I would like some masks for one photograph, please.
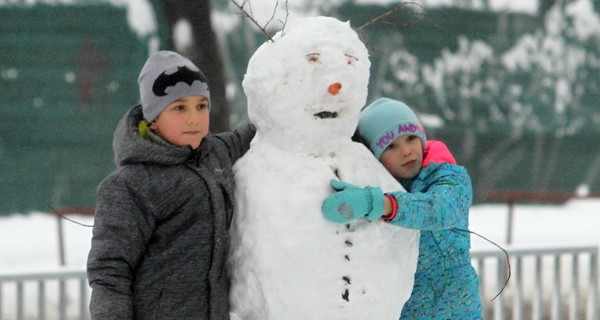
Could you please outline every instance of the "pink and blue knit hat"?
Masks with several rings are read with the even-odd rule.
[[[381,98],[374,101],[363,110],[360,115],[358,127],[358,131],[366,143],[377,159],[380,159],[382,153],[395,139],[403,135],[415,135],[420,139],[424,149],[426,142],[426,135],[424,129],[416,115],[407,105],[399,101],[387,98]]]

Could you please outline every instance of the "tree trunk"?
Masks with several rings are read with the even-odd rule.
[[[220,53],[220,49],[216,35],[212,28],[211,17],[211,8],[209,0],[162,0],[162,10],[170,32],[171,40],[173,37],[173,30],[176,23],[181,19],[187,20],[191,26],[193,44],[190,52],[185,55],[200,68],[206,77],[210,87],[211,117],[210,132],[217,133],[230,130],[230,113],[231,107],[226,98],[225,91],[225,82],[223,62]],[[170,43],[169,48],[175,48],[174,44]]]

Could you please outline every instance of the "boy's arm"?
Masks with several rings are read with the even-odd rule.
[[[254,125],[250,123],[242,125],[232,132],[221,133],[214,136],[223,141],[227,146],[229,150],[230,156],[233,162],[237,161],[240,158],[246,153],[250,147],[250,143],[256,133],[256,129]]]
[[[133,319],[132,298],[132,289],[134,278],[133,270],[135,270],[145,249],[145,238],[149,237],[152,227],[150,221],[142,221],[144,216],[140,211],[126,185],[113,176],[104,181],[98,188],[97,202],[91,249],[88,257],[87,270],[88,280],[92,290],[90,305],[90,312],[93,319]]]
[[[462,226],[467,221],[473,195],[471,181],[466,169],[462,167],[445,163],[438,165],[431,165],[421,170],[426,172],[418,177],[428,181],[428,188],[419,192],[410,193],[402,192],[387,193],[396,199],[397,205],[397,213],[390,223],[408,228],[424,230],[439,230]]]

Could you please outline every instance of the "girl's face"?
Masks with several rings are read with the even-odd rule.
[[[154,132],[167,141],[177,146],[190,146],[194,149],[198,148],[202,140],[209,132],[209,104],[207,99],[202,96],[185,96],[173,102],[167,106],[151,124],[150,127]]]
[[[410,179],[416,176],[420,171],[423,160],[423,147],[420,139],[414,135],[402,135],[394,140],[383,152],[380,158],[380,161],[388,171],[395,177],[399,179]]]

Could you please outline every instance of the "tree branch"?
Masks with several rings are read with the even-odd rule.
[[[410,1],[406,1],[397,5],[393,8],[380,15],[369,20],[365,23],[359,27],[354,29],[358,32],[363,31],[367,27],[371,25],[379,22],[390,25],[398,27],[397,25],[389,21],[384,20],[396,12],[403,11],[403,9],[409,5],[413,5],[418,7],[425,11],[425,8],[421,5],[415,2]],[[424,18],[434,25],[438,29],[445,33],[443,29],[425,13],[410,12],[410,14],[414,16]]]
[[[264,34],[265,34],[269,41],[274,41],[267,31],[267,27],[275,18],[278,6],[279,6],[279,1],[276,1],[272,14],[268,21],[262,26],[254,17],[252,10],[251,5],[249,0],[243,0],[240,5],[236,0],[230,0],[246,17]],[[286,16],[284,21],[280,21],[283,26],[282,30],[284,29],[289,15],[288,6],[288,0],[284,3],[286,4]],[[246,6],[247,4],[250,10],[246,10]]]
[[[376,17],[372,18],[362,25],[355,30],[360,31],[372,24],[373,24],[381,20],[402,9],[408,4],[412,4],[419,5],[413,2],[402,2],[390,10]]]

